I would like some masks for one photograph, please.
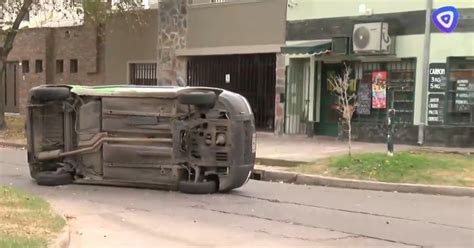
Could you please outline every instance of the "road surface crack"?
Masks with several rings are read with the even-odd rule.
[[[190,207],[201,210],[231,215],[243,217],[253,218],[263,220],[293,225],[309,228],[325,230],[342,233],[346,234],[350,236],[355,236],[364,238],[368,238],[383,241],[393,243],[406,245],[410,246],[423,247],[420,245],[393,240],[376,237],[353,233],[345,231],[341,231],[329,228],[320,227],[301,223],[297,222],[292,222],[285,220],[281,220],[273,219],[266,217],[259,216],[252,214],[246,214],[240,213],[221,210],[208,208],[199,205],[195,205]]]
[[[313,239],[300,237],[290,236],[289,235],[272,233],[265,230],[259,229],[260,230],[256,230],[256,232],[263,233],[269,235],[275,236],[287,239],[295,239],[304,241],[315,242],[320,242],[345,239],[350,238],[354,238],[361,237],[358,235],[349,235],[342,237],[329,238],[317,239]]]
[[[377,217],[381,217],[394,219],[413,222],[417,222],[430,224],[459,229],[468,230],[474,230],[474,228],[467,227],[448,224],[440,223],[439,222],[425,221],[417,219],[407,218],[387,215],[360,211],[351,210],[336,208],[320,206],[294,202],[284,201],[279,200],[275,199],[270,199],[258,197],[239,194],[232,194],[232,195],[240,197],[253,199],[262,201],[266,201],[271,203],[284,204],[299,206],[313,208],[322,209],[326,210],[337,211],[349,213],[367,215]]]

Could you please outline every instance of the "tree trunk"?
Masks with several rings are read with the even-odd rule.
[[[4,56],[3,56],[0,51],[0,130],[4,129],[6,127],[5,118],[5,101],[4,99],[5,93],[4,84],[5,86],[4,79],[5,79],[4,74],[6,65],[6,61],[4,60]]]
[[[349,153],[349,157],[353,156],[352,155],[352,132],[351,121],[349,118],[348,123],[348,141]]]
[[[27,14],[29,13],[29,9],[31,5],[33,0],[23,0],[22,5],[10,29],[7,30],[5,38],[2,46],[0,46],[0,97],[0,129],[5,128],[5,104],[4,99],[5,91],[4,87],[5,83],[2,81],[5,79],[4,75],[6,66],[7,58],[10,52],[13,48],[14,41],[19,30],[21,23]]]

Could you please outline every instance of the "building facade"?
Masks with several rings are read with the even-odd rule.
[[[112,17],[107,23],[105,29],[105,81],[109,84],[124,84],[153,85],[157,85],[157,42],[159,30],[158,27],[158,11],[155,9],[142,10],[134,14],[122,14]]]
[[[328,81],[332,76],[341,74],[346,66],[351,67],[351,91],[359,97],[359,103],[353,118],[353,132],[357,140],[385,142],[387,132],[387,109],[395,109],[396,138],[397,142],[416,144],[467,145],[474,145],[474,17],[474,1],[419,0],[399,1],[395,4],[390,0],[362,1],[356,0],[344,1],[344,7],[337,7],[324,1],[313,1],[293,0],[288,2],[286,46],[282,48],[287,68],[287,76],[285,92],[285,133],[292,134],[324,135],[340,137],[344,135],[335,103],[335,94]],[[459,23],[453,33],[442,33],[430,24],[429,32],[425,32],[427,14],[426,10],[429,5],[434,9],[447,5],[453,5],[460,11]],[[436,82],[429,82],[430,69],[445,69],[443,75],[431,75]],[[378,33],[370,34],[357,30],[361,25],[367,30],[378,25]],[[378,44],[377,52],[365,51],[374,41]],[[383,44],[390,44],[386,50],[382,49]],[[382,81],[383,87],[374,86]]]
[[[186,1],[160,1],[159,14],[158,63],[160,80],[165,84],[181,81],[193,86],[209,86],[227,89],[241,94],[247,98],[251,105],[255,114],[257,128],[262,131],[279,132],[283,117],[282,107],[274,103],[279,96],[278,92],[284,83],[284,60],[279,51],[285,40],[286,0],[250,0],[206,1],[202,0]]]
[[[94,27],[82,26],[76,26],[74,27],[48,28],[38,28],[21,30],[18,34],[14,42],[14,46],[7,59],[7,66],[4,83],[5,94],[4,98],[6,105],[6,112],[17,112],[24,113],[26,109],[26,103],[29,89],[36,86],[44,84],[75,84],[96,85],[105,83],[104,70],[104,57],[103,50],[97,41],[97,32]]]

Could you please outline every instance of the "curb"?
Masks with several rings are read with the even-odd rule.
[[[64,216],[60,216],[66,221],[66,224],[62,231],[58,235],[55,239],[48,243],[47,247],[50,248],[68,248],[70,244],[70,228],[68,223]]]
[[[425,147],[427,148],[422,147],[422,148],[417,149],[421,151],[426,151],[435,153],[450,154],[454,154],[470,156],[474,155],[474,152],[469,151],[451,150],[447,150],[449,151],[439,149],[435,147]]]
[[[10,147],[17,148],[26,148],[26,144],[18,143],[13,142],[5,141],[0,140],[0,146]]]
[[[425,185],[421,184],[390,183],[361,180],[345,179],[312,175],[302,174],[290,172],[275,171],[271,171],[259,169],[255,169],[252,173],[252,179],[265,181],[291,183],[302,185],[310,185],[325,186],[343,188],[347,188],[364,190],[387,191],[394,192],[427,194],[453,196],[461,196],[474,197],[474,188],[451,186]]]
[[[286,160],[282,159],[264,158],[259,158],[257,157],[255,161],[259,164],[266,165],[276,166],[283,167],[296,167],[303,164],[307,164],[310,162],[300,161]]]

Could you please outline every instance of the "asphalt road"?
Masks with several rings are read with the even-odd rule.
[[[70,220],[72,231],[71,247],[246,247],[407,247],[415,246],[428,247],[474,247],[474,198],[452,197],[354,190],[251,181],[245,186],[228,194],[202,195],[198,196],[165,191],[128,188],[76,185],[56,187],[39,187],[30,179],[25,158],[25,151],[0,147],[0,184],[15,186],[46,198],[59,211],[74,218]]]

